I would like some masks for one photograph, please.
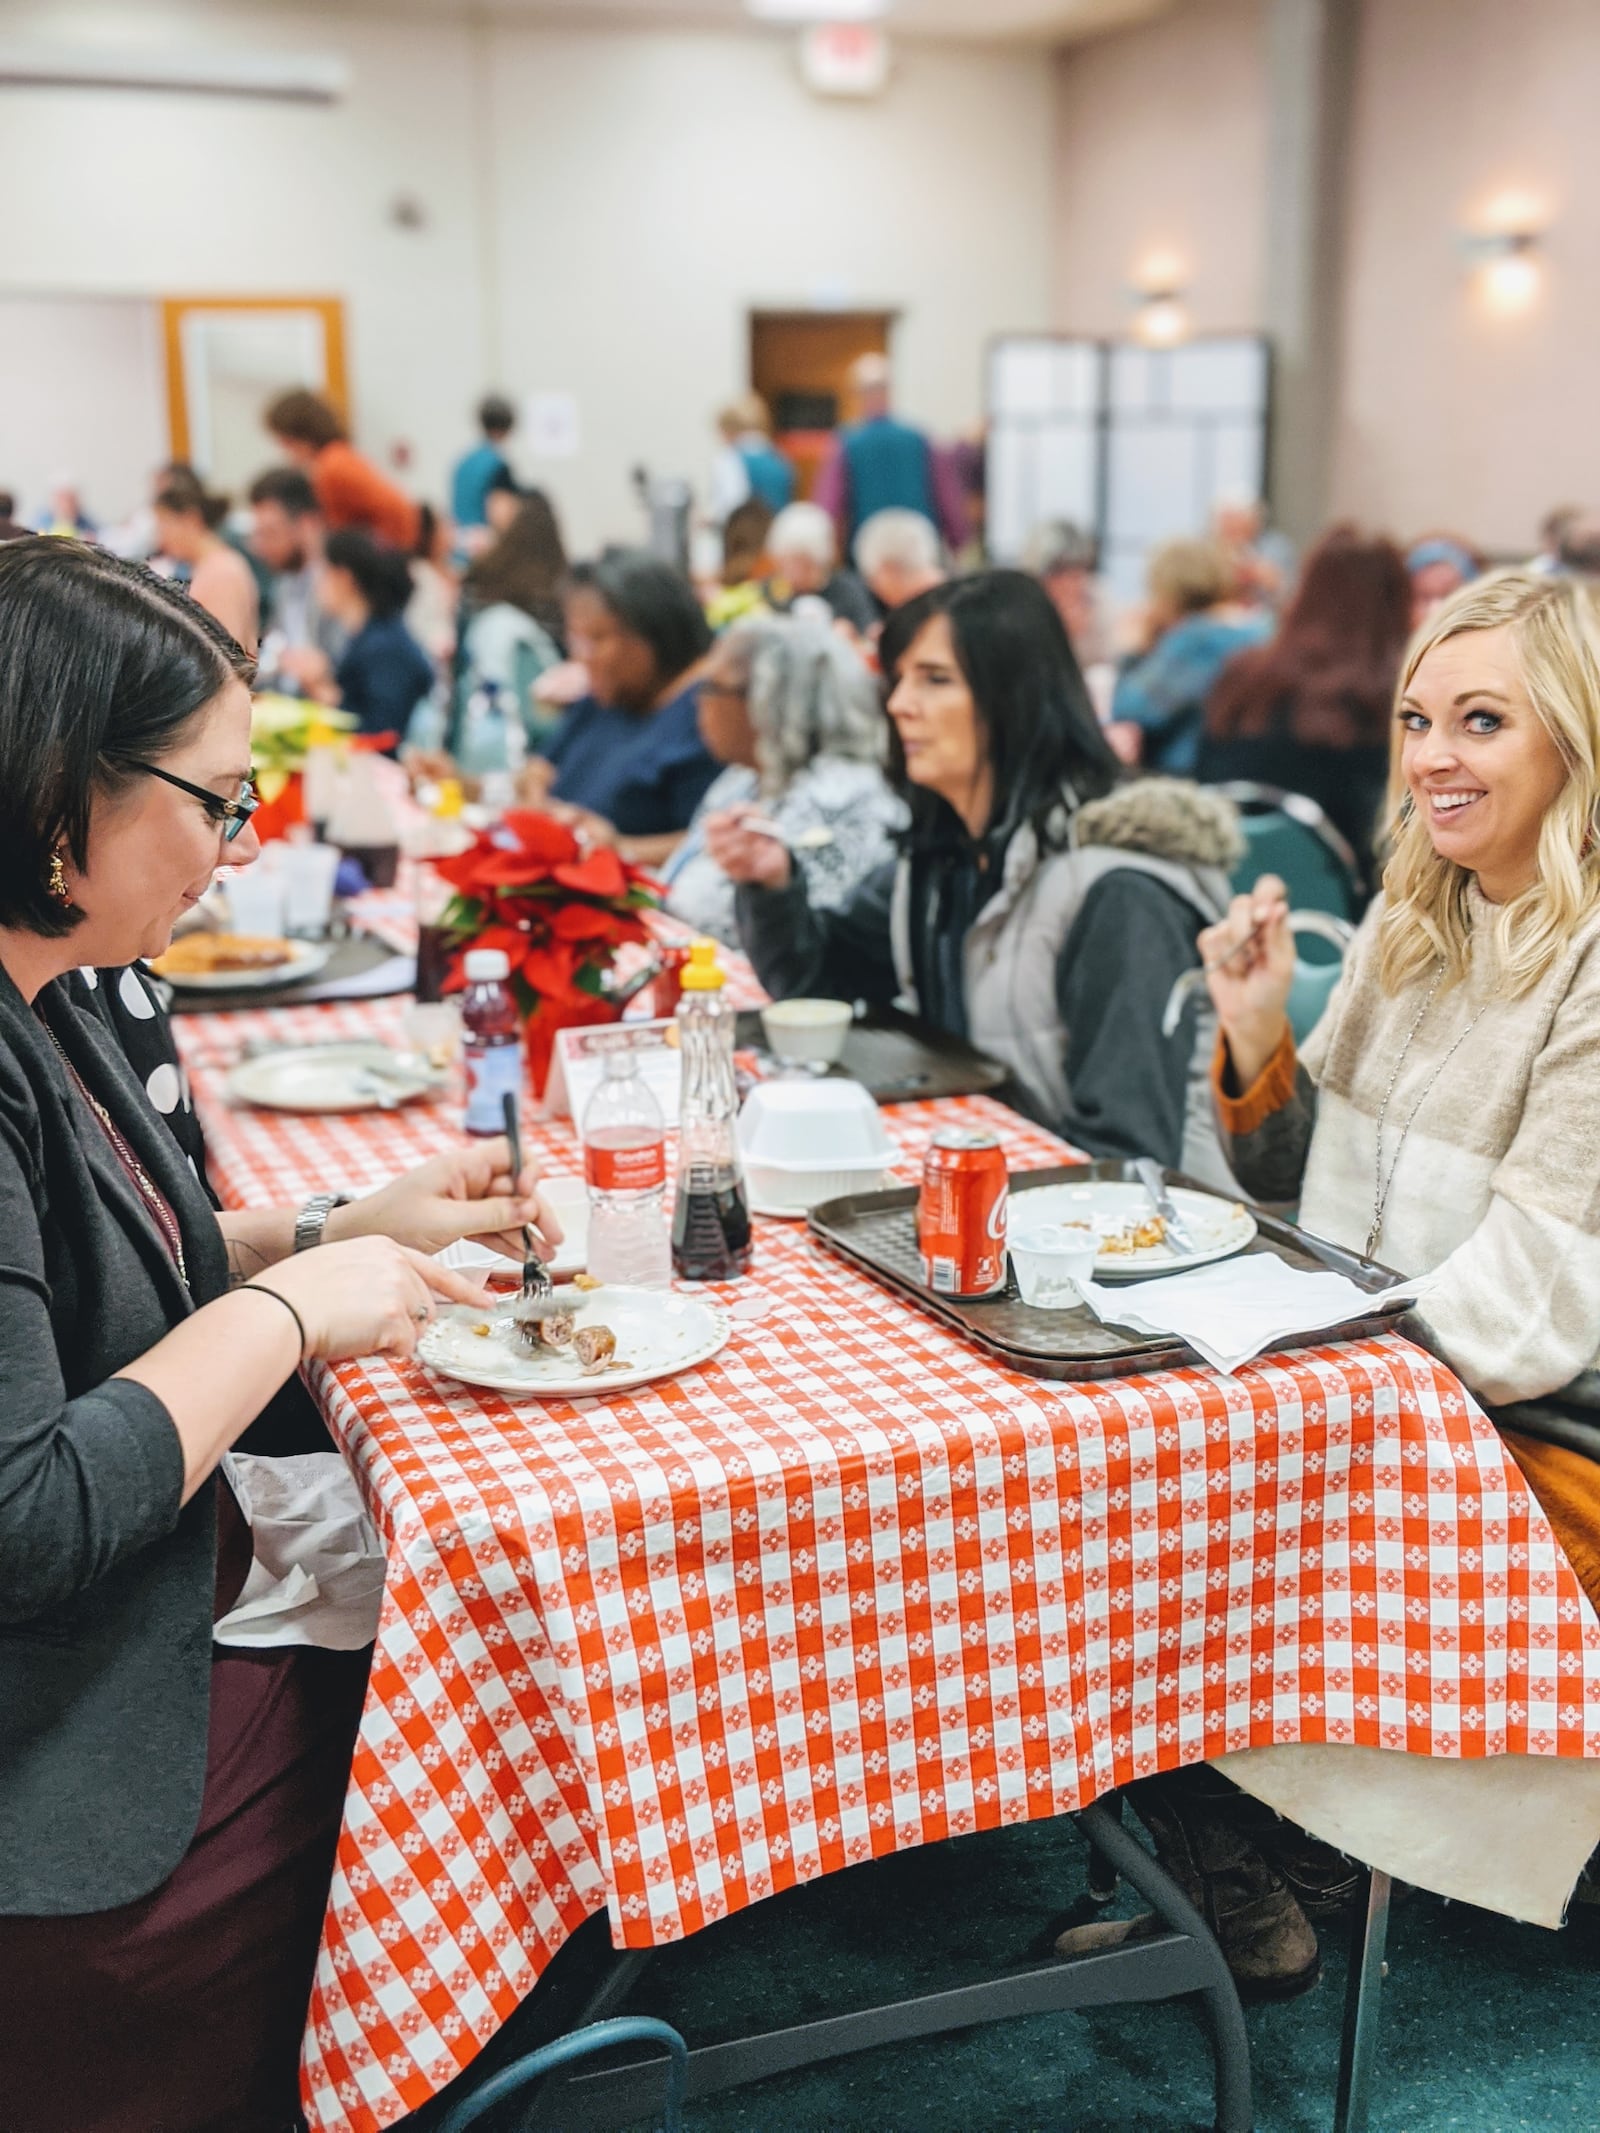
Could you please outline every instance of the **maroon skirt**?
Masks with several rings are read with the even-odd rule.
[[[67,1918],[0,1917],[0,2124],[6,2133],[286,2133],[298,2123],[297,2060],[371,1653],[298,1648],[251,1653],[216,1650],[213,1658],[207,1770],[199,1826],[174,1874],[149,1896],[114,1910]]]

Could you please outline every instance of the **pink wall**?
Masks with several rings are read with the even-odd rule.
[[[1595,0],[1367,0],[1359,58],[1335,491],[1338,507],[1410,531],[1449,525],[1507,553],[1531,547],[1538,517],[1552,504],[1570,499],[1600,509],[1600,192],[1595,183],[1600,100],[1600,7]],[[1550,218],[1542,288],[1521,315],[1496,315],[1454,243],[1458,230],[1483,227],[1497,198],[1511,192],[1534,195]]]
[[[1109,334],[1126,332],[1132,315],[1125,292],[1150,253],[1174,253],[1185,268],[1190,316],[1199,330],[1234,330],[1258,324],[1266,141],[1262,0],[1193,0],[1173,15],[1069,48],[1058,61],[1055,321],[1062,330]]]
[[[1447,525],[1507,553],[1529,548],[1542,510],[1568,498],[1600,508],[1600,204],[1593,145],[1600,115],[1600,4],[1595,0],[1365,0],[1357,68],[1334,479],[1336,509],[1405,534]],[[1064,330],[1125,331],[1130,316],[1121,294],[1142,251],[1161,245],[1187,256],[1193,324],[1202,331],[1260,324],[1266,152],[1265,0],[1183,0],[1172,16],[1068,50],[1058,61],[1056,324]],[[1500,195],[1532,194],[1550,218],[1540,292],[1524,313],[1497,315],[1457,249],[1457,232],[1483,225]]]

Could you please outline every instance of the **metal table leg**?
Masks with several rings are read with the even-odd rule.
[[[1365,1905],[1358,1911],[1351,1942],[1333,2133],[1368,2133],[1371,2084],[1376,2055],[1381,1980],[1386,1973],[1385,1950],[1391,1891],[1391,1876],[1371,1868]]]

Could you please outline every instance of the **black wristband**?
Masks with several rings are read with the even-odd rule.
[[[265,1294],[279,1302],[289,1313],[298,1331],[300,1346],[300,1361],[305,1362],[308,1345],[308,1339],[303,1321],[293,1303],[280,1292],[254,1282],[246,1282],[239,1285],[239,1289]]]

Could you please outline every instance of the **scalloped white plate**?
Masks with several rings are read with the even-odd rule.
[[[617,1338],[616,1364],[605,1372],[585,1375],[569,1350],[533,1354],[520,1350],[509,1311],[450,1305],[425,1329],[418,1344],[417,1359],[441,1375],[508,1394],[541,1399],[603,1397],[691,1369],[715,1356],[728,1341],[731,1322],[722,1310],[700,1299],[625,1286],[610,1286],[573,1295],[577,1325],[608,1325]],[[485,1336],[472,1330],[486,1323],[491,1329]]]

